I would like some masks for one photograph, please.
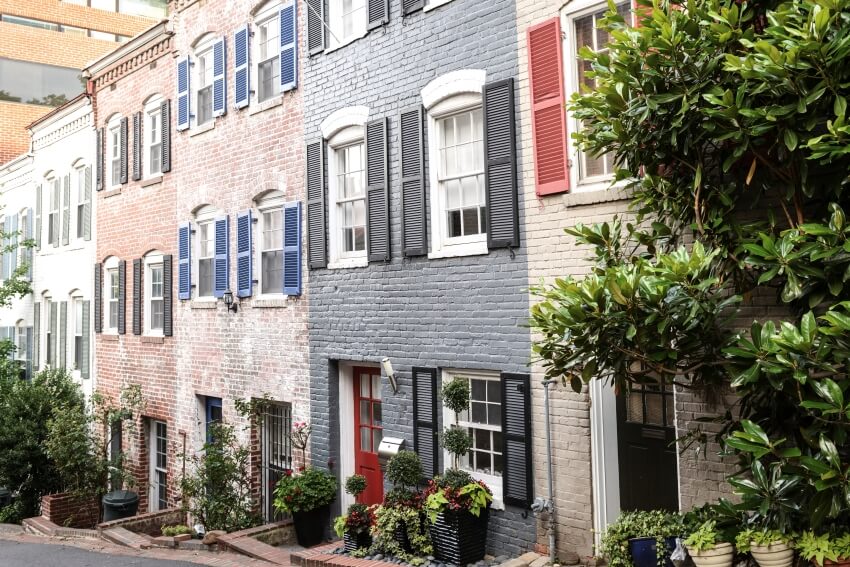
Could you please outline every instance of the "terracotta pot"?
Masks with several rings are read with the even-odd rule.
[[[827,559],[824,560],[824,567],[850,567],[850,557],[841,557],[836,561],[834,561]],[[816,566],[818,564],[815,562]]]
[[[780,541],[776,541],[766,546],[758,545],[752,542],[750,552],[760,567],[791,567],[794,560],[794,550],[785,543]]]
[[[734,547],[729,543],[718,543],[711,549],[700,551],[688,549],[688,552],[693,560],[696,567],[730,567],[733,563],[735,552]]]

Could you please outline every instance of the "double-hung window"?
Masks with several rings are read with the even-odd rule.
[[[257,24],[258,60],[257,69],[258,101],[263,102],[272,98],[280,93],[280,22],[279,13],[276,9],[271,16]]]
[[[143,160],[147,166],[145,170],[147,177],[154,177],[162,174],[162,148],[161,127],[162,113],[160,107],[160,101],[158,99],[152,103],[148,103],[145,110],[144,142],[145,153],[146,159]]]
[[[73,300],[74,332],[74,367],[78,369],[82,368],[83,346],[83,300],[76,296]]]
[[[108,137],[110,174],[111,186],[117,186],[121,184],[121,150],[120,119],[115,124],[109,126]]]
[[[211,46],[198,53],[196,58],[197,72],[196,111],[197,115],[196,120],[196,125],[203,125],[213,119],[213,51]]]
[[[339,221],[339,231],[340,257],[349,257],[364,256],[366,251],[366,220],[364,143],[359,143],[341,148],[335,150],[336,162],[336,197],[337,217]]]
[[[365,35],[367,28],[367,17],[366,0],[330,0],[330,12],[329,19],[331,31],[331,47],[338,47]]]
[[[215,277],[214,266],[215,245],[214,224],[212,220],[198,221],[198,297],[213,297],[214,293],[214,281]]]
[[[28,357],[28,339],[27,334],[28,328],[21,324],[19,324],[16,329],[16,336],[15,340],[16,350],[15,356],[16,360],[25,362]]]
[[[59,177],[54,177],[49,182],[50,191],[49,198],[48,227],[48,242],[58,244],[59,238],[59,228],[60,191],[60,181]]]
[[[146,278],[147,283],[146,296],[146,316],[144,319],[146,322],[146,331],[151,334],[162,334],[164,325],[164,305],[163,294],[164,290],[163,277],[163,268],[162,257],[158,255],[146,258]]]
[[[283,292],[283,206],[276,206],[261,210],[262,219],[261,264],[261,294],[279,294]]]
[[[76,182],[77,193],[76,220],[76,237],[80,239],[84,238],[85,222],[85,209],[88,202],[86,194],[86,180],[85,167],[78,167],[75,171],[74,175]]]
[[[448,243],[454,239],[479,240],[486,231],[486,210],[483,153],[483,125],[482,110],[478,108],[439,119],[437,125],[439,132],[439,163],[438,167],[441,203],[444,204],[444,234]]]
[[[108,323],[107,328],[113,332],[117,332],[119,315],[119,276],[117,268],[107,269],[107,275],[106,280],[108,304],[107,303]]]

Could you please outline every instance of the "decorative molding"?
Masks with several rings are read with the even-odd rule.
[[[100,90],[114,83],[123,77],[145,66],[162,57],[172,53],[173,41],[173,36],[171,32],[163,31],[153,42],[142,45],[138,49],[130,51],[125,55],[114,62],[105,66],[101,69],[97,69],[91,77],[94,84],[95,90]],[[95,66],[91,65],[86,71],[91,72]]]
[[[353,106],[339,109],[333,112],[324,119],[320,124],[320,128],[323,139],[328,140],[335,134],[346,127],[355,126],[364,126],[368,120],[370,111],[368,107],[364,106]]]
[[[474,93],[481,94],[486,80],[486,70],[465,69],[447,73],[435,78],[424,87],[421,92],[422,103],[425,108],[429,109],[439,102],[450,97],[465,93]]]
[[[65,122],[52,129],[47,129],[43,132],[32,135],[32,146],[33,150],[40,150],[58,141],[79,131],[93,126],[93,114],[90,109],[85,114],[74,119]]]

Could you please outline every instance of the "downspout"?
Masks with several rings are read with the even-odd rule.
[[[548,495],[545,500],[538,497],[532,505],[532,510],[537,513],[544,512],[548,512],[548,523],[549,559],[551,564],[556,564],[555,512],[553,478],[553,467],[550,410],[550,401],[549,390],[550,386],[556,383],[556,380],[548,379],[541,382],[544,388],[544,414],[546,435],[548,486]]]

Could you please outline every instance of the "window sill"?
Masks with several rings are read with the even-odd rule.
[[[160,174],[160,175],[146,179],[143,179],[140,183],[141,188],[147,187],[161,183],[164,177]]]
[[[248,112],[249,116],[252,116],[282,105],[283,103],[283,94],[280,94],[272,98],[261,103],[256,103],[252,106],[250,106]]]
[[[218,301],[215,299],[199,299],[190,301],[190,309],[216,309]]]
[[[428,259],[434,259],[460,257],[478,255],[485,255],[489,252],[486,241],[461,244],[447,245],[437,251],[429,252]]]
[[[424,9],[423,7],[423,12],[428,12],[437,8],[452,1],[453,0],[432,0],[425,5]]]
[[[325,49],[324,53],[330,53],[348,45],[364,37],[368,34],[368,29],[364,28],[360,34],[353,36],[334,45],[330,45]]]
[[[144,343],[159,344],[164,343],[164,336],[146,335],[142,335],[141,338],[141,342]]]
[[[105,191],[103,195],[104,198],[107,198],[115,196],[120,195],[122,191],[122,190],[121,186],[116,188],[110,189]]]
[[[561,195],[562,203],[568,207],[588,205],[625,200],[629,200],[631,196],[625,187],[621,184],[612,186],[606,182],[586,186],[582,189]],[[545,195],[542,199],[546,199]]]
[[[327,269],[345,269],[365,267],[368,266],[368,258],[364,256],[365,257],[349,258],[342,258],[328,263]]]
[[[253,308],[285,308],[288,306],[287,301],[284,297],[280,298],[261,298],[253,299],[249,305]]]
[[[213,119],[208,122],[200,126],[197,126],[189,130],[189,136],[192,137],[198,136],[214,129],[215,127],[215,119]]]
[[[109,333],[105,332],[101,334],[102,340],[109,341],[113,341],[117,342],[119,339],[119,335],[115,333]]]

